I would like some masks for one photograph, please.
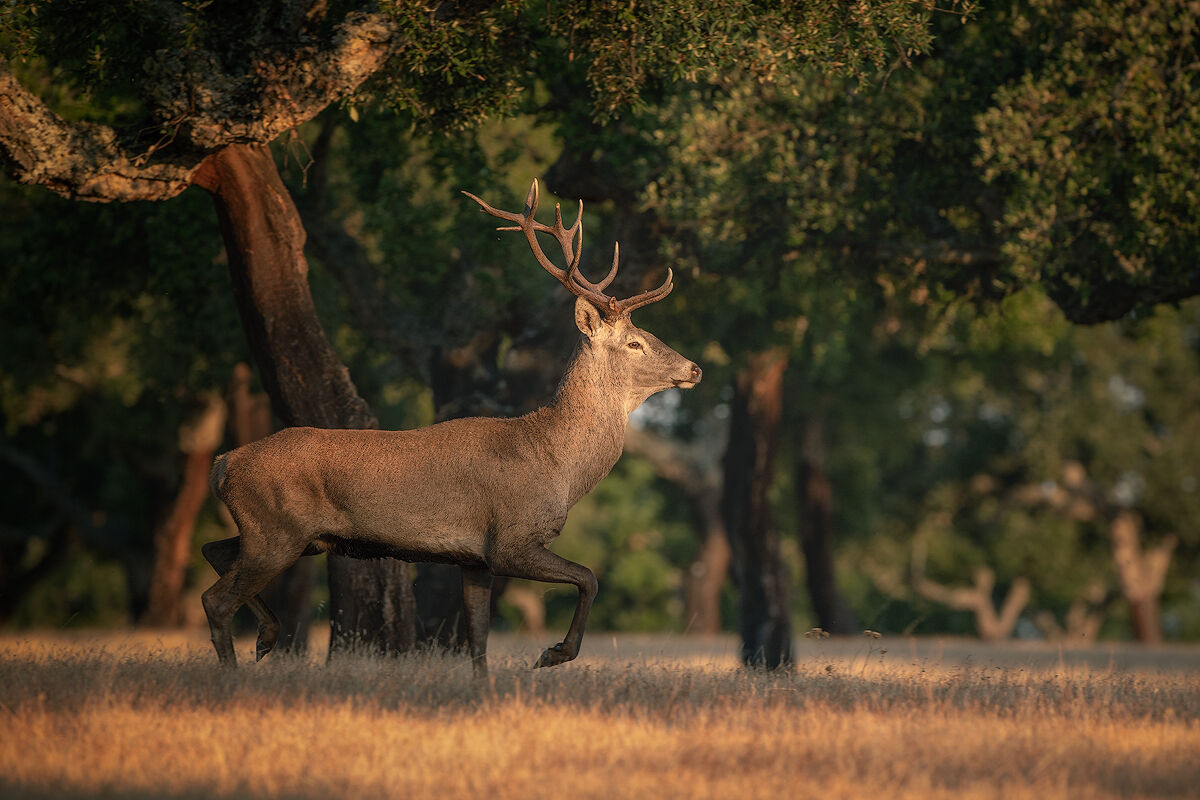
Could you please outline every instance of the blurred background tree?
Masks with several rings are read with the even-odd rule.
[[[120,6],[71,15],[53,1],[0,11],[6,62],[0,145],[10,176],[71,196],[102,200],[177,194],[196,181],[216,195],[227,246],[192,192],[156,205],[82,206],[9,181],[0,184],[6,344],[0,363],[5,418],[3,543],[0,612],[21,625],[149,620],[157,539],[187,498],[184,441],[241,360],[254,359],[282,424],[302,423],[313,404],[349,415],[316,424],[410,426],[468,414],[522,413],[548,398],[574,339],[564,292],[549,287],[518,247],[501,242],[456,192],[463,187],[515,207],[532,174],[589,208],[588,244],[622,241],[621,291],[637,291],[673,265],[681,291],[638,321],[704,364],[707,379],[696,392],[663,394],[637,415],[626,461],[574,514],[559,546],[598,571],[597,623],[626,629],[740,630],[746,661],[774,666],[788,661],[795,617],[838,634],[862,630],[1155,638],[1200,636],[1194,519],[1197,332],[1194,303],[1164,308],[1196,293],[1197,43],[1187,3],[1008,3],[967,16],[920,3],[876,2],[844,7],[757,3],[377,6],[280,4],[273,12],[170,3],[174,16]],[[312,298],[312,321],[340,393],[327,403],[274,379],[282,345],[253,332],[270,303],[239,282],[259,268],[300,276],[289,291]],[[293,237],[265,266],[239,255],[238,219],[254,220],[278,164],[299,212],[268,210]],[[419,565],[412,629],[449,641],[455,635],[455,574]],[[515,624],[561,624],[558,598],[533,585],[513,587],[497,611]],[[329,587],[335,616],[385,602],[407,610],[406,575],[391,573],[353,610]],[[94,140],[65,162],[28,131]],[[213,266],[228,259],[250,353]],[[226,535],[211,507],[181,541]],[[237,196],[219,168],[254,167]],[[354,42],[376,55],[371,65],[340,59]]]

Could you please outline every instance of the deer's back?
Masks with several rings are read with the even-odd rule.
[[[482,555],[483,536],[499,528],[543,525],[566,514],[566,483],[552,466],[554,456],[544,441],[520,419],[473,418],[450,421],[411,431],[345,430],[290,428],[228,453],[214,469],[214,487],[242,525],[247,518],[263,526],[296,531],[309,538],[325,535],[363,539],[413,552],[455,554],[465,550]]]

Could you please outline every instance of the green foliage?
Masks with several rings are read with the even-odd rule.
[[[215,224],[204,196],[192,193],[172,202],[125,208],[74,203],[4,182],[0,187],[0,208],[24,224],[6,227],[0,235],[0,250],[6,269],[0,281],[0,305],[12,337],[0,355],[0,374],[7,385],[5,414],[14,422],[24,415],[19,408],[8,404],[38,387],[61,384],[69,375],[80,386],[110,383],[130,404],[149,386],[158,391],[172,391],[180,385],[196,389],[222,384],[228,377],[229,354],[242,350],[240,325],[230,304],[224,267],[216,261],[220,248]]]
[[[943,14],[923,2],[815,4],[709,0],[703,3],[385,3],[404,42],[389,65],[348,102],[325,163],[324,200],[356,239],[393,307],[452,342],[498,330],[483,367],[497,368],[516,335],[514,309],[560,290],[499,240],[457,190],[465,187],[504,207],[519,207],[530,177],[576,159],[598,176],[606,201],[589,206],[589,242],[607,241],[613,206],[636,206],[653,240],[628,244],[675,267],[681,291],[645,312],[644,324],[705,364],[706,382],[664,413],[663,430],[706,436],[723,409],[730,377],[752,352],[784,346],[791,360],[777,505],[790,532],[795,429],[802,416],[822,419],[836,498],[840,574],[856,611],[873,629],[970,632],[971,620],[897,590],[917,536],[928,545],[930,578],[961,585],[979,565],[995,569],[999,596],[1020,576],[1034,582],[1033,608],[1061,615],[1097,578],[1116,593],[1105,525],[1017,499],[1025,487],[1062,488],[1065,472],[1080,467],[1103,496],[1142,515],[1146,542],[1181,537],[1164,600],[1172,636],[1200,636],[1195,590],[1197,490],[1197,307],[1149,312],[1149,305],[1196,292],[1197,46],[1191,3],[1010,2],[987,8],[963,25],[966,2]],[[5,445],[33,456],[92,518],[61,570],[74,588],[56,600],[49,583],[30,593],[21,621],[113,620],[116,606],[137,603],[135,580],[119,588],[113,570],[144,570],[149,530],[170,490],[170,460],[184,397],[221,386],[244,348],[228,292],[210,208],[199,195],[143,208],[82,207],[0,182],[0,273],[0,309],[6,322],[0,374]],[[251,69],[256,53],[237,44],[272,23],[271,4],[181,3],[167,16],[155,4],[48,1],[0,6],[0,48],[22,77],[65,116],[138,128],[149,114],[138,91],[147,59],[163,49],[209,48],[231,74]],[[644,465],[627,462],[573,513],[559,551],[594,567],[602,582],[592,627],[677,628],[681,570],[694,547],[683,500],[663,492]],[[431,389],[368,337],[317,259],[311,277],[323,321],[385,426],[403,427],[431,421]],[[53,540],[38,524],[58,513],[55,494],[3,463],[4,533],[35,531],[4,557],[32,559]],[[1075,330],[1049,305],[1039,286],[1074,319],[1104,319],[1136,310],[1140,321]],[[333,3],[308,33],[325,38],[354,3]],[[569,590],[551,595],[551,624],[563,624],[575,597]],[[1109,634],[1125,634],[1118,604],[1111,606]],[[505,125],[487,116],[523,112]]]
[[[245,341],[230,297],[212,210],[205,196],[188,194],[170,202],[121,208],[68,202],[46,193],[0,181],[0,205],[6,219],[21,221],[0,229],[0,314],[5,320],[5,347],[0,350],[0,453],[23,453],[45,477],[36,481],[6,458],[0,460],[0,503],[6,510],[0,530],[0,573],[11,576],[41,559],[45,547],[68,547],[55,537],[64,525],[69,529],[69,554],[38,583],[16,611],[15,621],[44,624],[110,623],[127,619],[139,601],[139,576],[147,573],[150,533],[174,494],[178,428],[191,397],[226,387],[233,363],[244,358]],[[68,505],[75,510],[48,530]]]
[[[587,61],[587,79],[599,116],[606,118],[623,108],[642,104],[647,85],[697,83],[740,70],[762,84],[784,79],[802,65],[812,64],[825,72],[867,80],[894,63],[930,49],[929,14],[933,4],[879,0],[849,4],[786,2],[763,3],[752,0],[706,0],[700,3],[676,1],[633,4],[618,2],[548,4],[546,27],[550,33],[566,40],[569,61],[578,56]],[[964,17],[972,13],[974,3],[951,2],[947,11]]]
[[[535,55],[532,32],[522,20],[523,3],[515,0],[498,3],[465,3],[443,4],[436,8],[401,0],[382,5],[398,24],[404,43],[386,69],[378,75],[367,92],[376,91],[384,102],[435,127],[458,129],[474,126],[490,116],[512,112],[527,82]]]
[[[1042,63],[1018,80],[998,88],[993,107],[979,117],[980,151],[977,160],[987,178],[1003,190],[1006,206],[1002,226],[1014,271],[1024,280],[1041,280],[1073,319],[1088,321],[1110,318],[1195,293],[1200,287],[1195,265],[1200,228],[1194,177],[1200,167],[1200,42],[1193,3],[1167,0],[1160,2],[1033,3],[1012,15],[1013,36]]]
[[[1031,612],[1048,609],[1061,620],[1069,605],[1099,581],[1111,598],[1109,635],[1129,634],[1119,621],[1117,583],[1105,509],[1132,508],[1144,518],[1143,548],[1171,534],[1181,540],[1168,578],[1164,607],[1172,635],[1194,637],[1193,555],[1200,546],[1190,521],[1200,510],[1194,476],[1200,468],[1194,448],[1200,365],[1196,334],[1200,327],[1200,306],[1192,301],[1179,311],[1160,309],[1145,322],[1090,327],[1068,327],[1044,297],[1024,292],[988,313],[961,313],[956,324],[929,349],[894,402],[875,406],[872,413],[891,440],[872,439],[859,408],[844,408],[849,417],[837,423],[830,470],[839,489],[841,531],[862,541],[842,553],[847,568],[856,563],[878,578],[888,570],[898,580],[911,556],[904,540],[921,536],[929,546],[928,574],[942,584],[966,584],[974,567],[994,568],[1000,593],[1017,577],[1027,577],[1035,587]],[[859,606],[868,614],[887,605],[887,623],[901,628],[920,618],[922,631],[950,623],[942,610],[900,595],[891,599],[860,584]],[[1095,505],[1085,516],[1079,507],[1056,503],[1085,474],[1085,494]]]
[[[17,627],[118,627],[128,623],[127,610],[131,604],[126,569],[116,560],[98,561],[93,554],[76,547],[74,552],[61,567],[36,586],[24,597],[20,609],[11,622]]]

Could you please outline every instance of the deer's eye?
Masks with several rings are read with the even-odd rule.
[[[640,342],[636,341],[631,341],[626,345],[632,350],[641,350],[642,346]]]

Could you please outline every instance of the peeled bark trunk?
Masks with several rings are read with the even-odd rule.
[[[722,507],[733,553],[734,570],[740,594],[740,621],[743,661],[748,665],[774,669],[789,664],[792,658],[792,634],[788,593],[789,576],[781,557],[780,538],[769,500],[782,414],[783,377],[787,364],[787,355],[778,349],[752,355],[735,380],[730,421],[730,438],[725,458]]]
[[[361,560],[330,556],[328,566],[331,624],[330,656],[350,650],[390,654],[406,652],[416,644],[416,605],[409,577],[409,564],[395,559]]]
[[[822,422],[816,417],[810,417],[802,424],[796,477],[800,522],[800,539],[804,554],[808,588],[818,626],[829,633],[849,635],[858,632],[858,624],[853,613],[837,588],[833,554],[834,504],[833,486],[827,474]]]
[[[719,465],[707,463],[678,442],[631,425],[626,431],[625,452],[646,460],[660,477],[675,484],[688,495],[693,526],[699,541],[697,552],[684,575],[684,622],[686,632],[704,635],[716,634],[721,630],[720,593],[729,572],[732,552],[720,503],[721,490]]]
[[[686,629],[689,633],[701,635],[716,635],[721,629],[720,599],[722,587],[728,574],[732,555],[731,547],[725,527],[723,523],[708,527],[696,556],[689,567],[684,582],[684,602]]]
[[[280,179],[269,148],[263,145],[231,145],[210,156],[195,173],[193,182],[212,193],[223,234],[236,301],[250,349],[276,414],[286,425],[332,428],[374,428],[379,426],[323,332],[307,283],[307,264],[303,251],[305,233],[296,208]],[[413,621],[411,592],[405,564],[391,560],[357,561],[330,556],[331,653],[363,641],[385,652],[401,652],[411,646]]]
[[[183,595],[188,564],[190,560],[195,520],[208,494],[208,476],[215,450],[186,453],[182,483],[167,518],[156,529],[153,536],[154,560],[151,572],[147,605],[141,624],[153,627],[178,627],[184,624]]]
[[[226,415],[225,404],[213,396],[200,411],[182,425],[180,431],[180,450],[185,456],[183,475],[179,491],[166,518],[154,533],[154,559],[150,579],[147,607],[142,620],[143,624],[160,627],[176,627],[185,623],[183,601],[187,569],[192,553],[192,540],[196,518],[208,495],[208,477],[214,455],[222,439]]]
[[[1122,509],[1114,515],[1110,524],[1110,535],[1112,540],[1114,559],[1122,592],[1129,607],[1130,619],[1135,638],[1141,643],[1156,644],[1163,640],[1161,620],[1160,600],[1164,587],[1166,574],[1176,542],[1175,536],[1168,536],[1154,546],[1143,548],[1141,541],[1142,520],[1138,514]]]

